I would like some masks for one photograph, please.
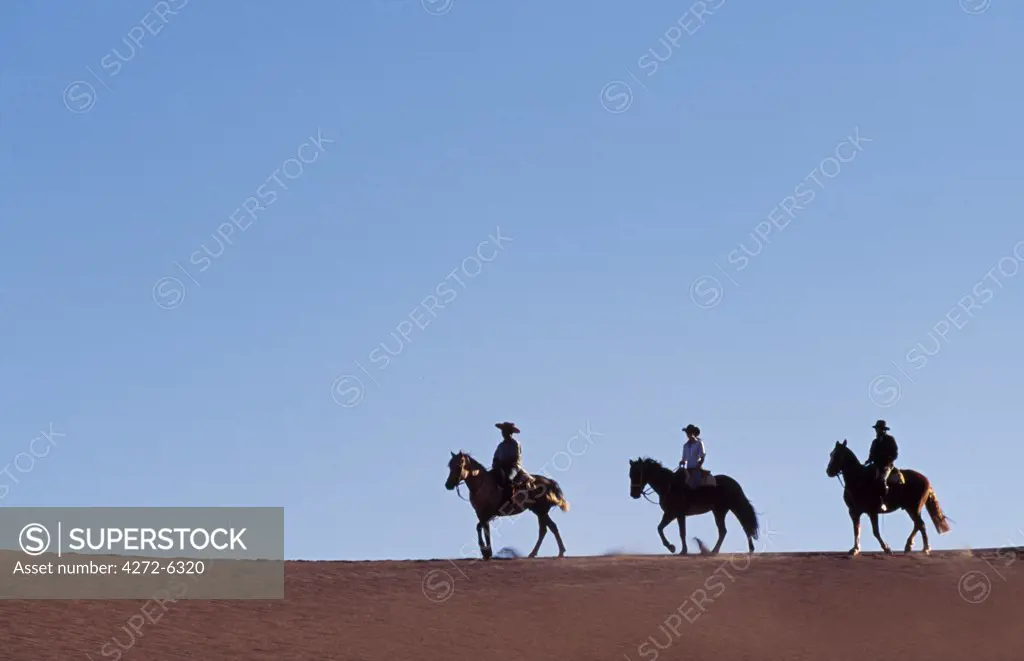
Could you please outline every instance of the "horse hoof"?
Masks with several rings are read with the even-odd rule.
[[[676,548],[674,545],[670,544],[666,547],[670,552],[671,553],[676,553]]]
[[[926,548],[922,550],[925,555],[930,555],[931,551],[931,549],[929,548]]]
[[[852,557],[857,556],[861,553],[859,548],[852,548],[848,553],[848,555]]]
[[[887,555],[893,555],[893,552],[891,548],[889,547],[885,547],[884,549],[884,553]]]

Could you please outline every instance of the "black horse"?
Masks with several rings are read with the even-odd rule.
[[[691,489],[686,486],[686,476],[682,473],[676,473],[651,458],[630,459],[630,497],[639,499],[648,485],[658,494],[663,516],[657,528],[663,544],[671,553],[675,553],[675,546],[668,541],[664,534],[664,528],[674,520],[678,521],[682,546],[681,556],[687,554],[685,518],[713,512],[719,534],[718,539],[711,553],[718,553],[727,533],[725,517],[731,511],[739,521],[748,539],[749,552],[754,553],[753,541],[759,537],[759,525],[757,515],[738,482],[726,475],[714,475],[715,485]]]
[[[852,556],[860,554],[860,521],[862,514],[867,513],[872,525],[873,533],[886,554],[892,554],[892,550],[881,537],[878,528],[878,513],[891,513],[902,509],[906,510],[915,525],[905,544],[904,552],[910,552],[917,532],[922,534],[925,554],[930,553],[930,544],[921,511],[926,508],[939,534],[945,534],[951,530],[928,478],[919,472],[907,469],[891,471],[890,482],[895,478],[897,483],[891,485],[885,501],[886,511],[881,512],[880,489],[872,467],[863,465],[848,446],[845,438],[842,443],[836,442],[825,472],[831,478],[841,475],[844,483],[844,497],[854,528],[854,547],[848,552]],[[900,472],[904,478],[901,484],[898,480]]]

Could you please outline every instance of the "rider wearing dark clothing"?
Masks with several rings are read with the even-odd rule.
[[[494,424],[502,433],[502,440],[496,448],[492,462],[492,469],[499,478],[503,488],[513,487],[518,483],[529,477],[522,466],[522,449],[520,443],[511,435],[520,431],[513,422],[503,422]]]
[[[898,449],[896,441],[893,436],[887,433],[890,429],[885,420],[878,420],[874,426],[876,437],[871,444],[867,464],[875,467],[875,476],[881,483],[881,511],[887,511],[884,501],[888,494],[888,488],[887,479],[898,456]]]

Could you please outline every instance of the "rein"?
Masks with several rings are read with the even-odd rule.
[[[455,490],[458,496],[463,500],[467,502],[471,502],[471,499],[463,496],[460,490],[461,485],[466,481],[462,478],[456,485]],[[468,484],[467,487],[468,489]]]
[[[841,468],[837,473],[836,477],[837,477],[840,484],[844,490],[845,491],[846,490],[846,486],[843,477],[843,471]]]
[[[647,501],[660,507],[660,500],[662,497],[666,497],[671,493],[672,485],[672,481],[671,478],[668,482],[668,487],[664,495],[659,497],[659,501],[655,502],[649,498],[649,495],[656,493],[649,480],[646,482],[646,486],[641,490],[641,494]],[[641,472],[641,479],[643,474]]]
[[[649,494],[655,493],[652,488],[648,487],[641,491],[641,495],[647,500],[653,504],[660,506],[660,497],[659,502],[655,502],[649,498]]]
[[[471,502],[469,498],[467,498],[462,494],[460,489],[462,485],[465,480],[461,478],[456,482],[455,491],[459,498],[467,502]],[[468,489],[468,484],[467,487]]]

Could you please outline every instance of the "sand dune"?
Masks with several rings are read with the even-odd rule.
[[[568,661],[667,659],[863,661],[867,659],[1008,661],[1019,656],[1024,645],[1024,555],[1010,551],[941,552],[886,557],[871,552],[853,560],[834,553],[805,553],[703,556],[609,556],[534,560],[379,562],[289,562],[286,566],[286,600],[274,602],[178,601],[161,609],[135,601],[0,601],[0,619],[6,632],[0,657],[15,660],[128,659],[139,661],[238,659],[242,660],[451,661],[508,658]]]

